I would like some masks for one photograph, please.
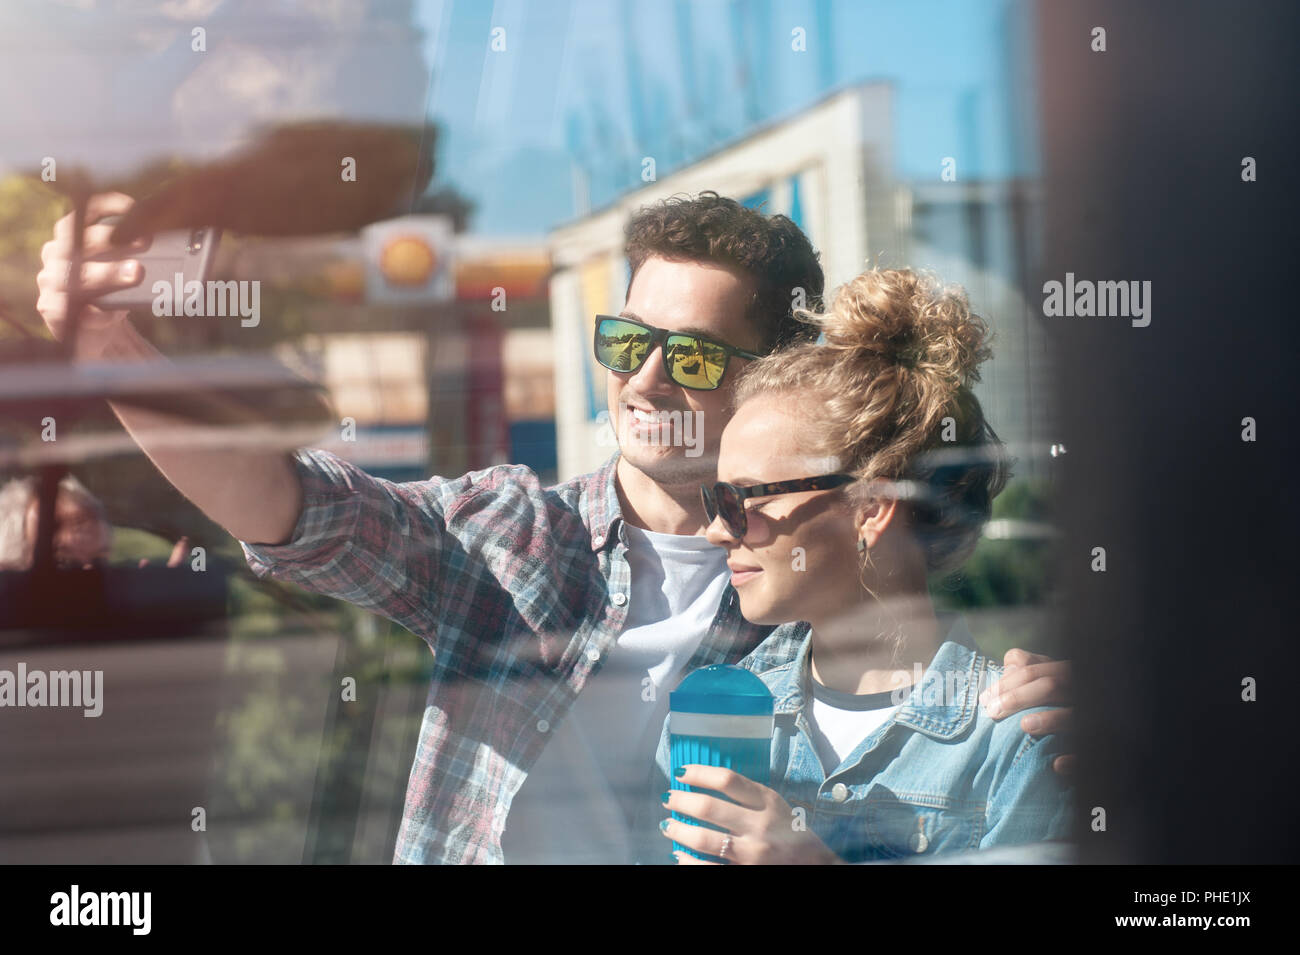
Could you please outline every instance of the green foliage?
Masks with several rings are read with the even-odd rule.
[[[1055,548],[1050,540],[996,539],[983,538],[972,556],[957,572],[931,582],[931,593],[938,605],[952,609],[1038,605],[1050,598]],[[994,502],[993,519],[1016,519],[1050,524],[1052,517],[1050,490],[1045,481],[1025,478],[1011,483]]]
[[[114,527],[109,563],[113,565],[122,565],[137,566],[141,559],[149,560],[150,565],[165,566],[172,550],[173,542],[169,542],[163,538],[150,532],[134,528]]]
[[[1050,486],[1046,480],[1039,478],[1023,478],[1010,483],[994,501],[992,511],[993,518],[1011,518],[1036,521],[1050,521],[1053,515]]]
[[[66,199],[37,177],[11,175],[0,180],[0,313],[10,321],[0,321],[0,340],[32,336],[40,338],[48,337],[35,305],[38,294],[35,277],[41,268],[40,249],[52,237],[53,225],[68,209]],[[15,322],[26,330],[26,335],[11,323]]]

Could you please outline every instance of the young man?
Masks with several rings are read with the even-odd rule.
[[[395,862],[629,862],[643,857],[642,845],[663,855],[650,774],[670,688],[696,666],[740,660],[772,631],[743,620],[721,550],[707,544],[699,486],[714,480],[718,447],[734,378],[748,360],[807,333],[790,312],[797,289],[812,303],[823,293],[823,274],[807,237],[784,216],[768,217],[712,193],[647,206],[626,228],[632,276],[621,318],[599,324],[609,410],[621,450],[598,470],[548,489],[524,466],[499,466],[457,477],[402,484],[381,481],[326,452],[303,450],[292,455],[193,451],[162,446],[149,432],[170,422],[161,416],[115,406],[124,424],[168,480],[241,541],[252,570],[354,603],[393,620],[428,642],[436,661],[395,853]],[[118,314],[85,310],[77,350],[87,359],[158,360],[161,356]],[[57,337],[63,332],[71,219],[67,217],[43,251],[39,308]],[[1052,678],[1066,664],[1041,662],[1025,671],[1009,710],[1063,701]],[[130,262],[83,266],[83,283],[91,295],[139,282]],[[91,200],[88,222],[127,210],[131,198],[114,193]],[[85,255],[106,249],[110,227],[91,224],[85,231]],[[687,415],[695,427],[690,443],[680,439]]]

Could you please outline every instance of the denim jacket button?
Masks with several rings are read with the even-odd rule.
[[[627,596],[620,592],[614,594],[612,597],[612,602],[617,606],[622,607],[627,601]]]
[[[911,834],[908,840],[909,847],[916,853],[923,853],[928,848],[929,842],[927,837],[924,832],[925,820],[923,816],[918,815],[916,820],[917,824],[916,831]]]
[[[833,800],[837,803],[842,803],[846,801],[848,797],[848,789],[846,785],[842,783],[836,783],[832,788],[831,793]]]

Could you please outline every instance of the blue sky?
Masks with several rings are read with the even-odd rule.
[[[897,93],[898,175],[908,179],[937,178],[943,156],[957,156],[964,178],[999,178],[1031,170],[1033,160],[1016,157],[1017,115],[1033,108],[1031,90],[1009,37],[1026,32],[1017,0],[743,0],[641,0],[496,0],[417,0],[415,17],[425,32],[424,55],[434,69],[429,112],[442,127],[438,179],[453,184],[477,203],[474,230],[485,233],[536,234],[574,217],[574,163],[586,168],[594,207],[639,184],[641,156],[654,155],[660,176],[769,120],[799,111],[835,87],[870,79],[891,80]],[[807,52],[791,50],[792,29],[805,30]],[[490,50],[492,30],[504,28],[505,51]]]
[[[1015,36],[1029,34],[1022,16],[1028,0],[350,0],[320,5],[281,0],[193,0],[123,5],[115,0],[6,0],[0,4],[0,171],[34,169],[49,155],[67,167],[81,162],[106,179],[164,155],[220,156],[231,151],[258,125],[326,116],[414,124],[426,110],[442,126],[437,182],[453,185],[477,203],[474,232],[536,236],[575,216],[575,168],[584,171],[593,208],[640,184],[641,158],[653,155],[660,176],[746,134],[758,124],[795,113],[839,86],[875,79],[890,81],[896,92],[897,175],[904,179],[937,178],[943,156],[956,156],[961,179],[996,178],[1033,171],[1032,159],[1019,158],[1019,117],[1033,113],[1032,91]],[[190,35],[198,24],[207,32],[207,49],[196,53]],[[493,28],[505,29],[505,51],[490,50]],[[792,50],[792,30],[804,30],[807,51]]]

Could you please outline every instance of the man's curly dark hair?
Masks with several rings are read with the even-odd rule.
[[[802,341],[815,341],[818,329],[796,318],[791,307],[797,304],[816,310],[824,291],[824,276],[816,253],[806,235],[785,215],[766,215],[710,190],[695,196],[672,196],[638,210],[626,227],[626,251],[633,279],[646,258],[657,257],[677,261],[708,262],[735,267],[751,277],[756,287],[749,311],[750,318],[757,323],[765,351]],[[802,304],[795,299],[797,289],[803,289]]]

